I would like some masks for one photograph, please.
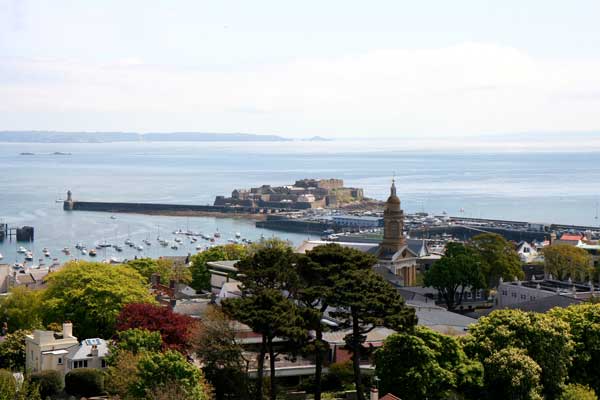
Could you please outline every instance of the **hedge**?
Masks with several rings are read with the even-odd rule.
[[[49,370],[30,374],[32,375],[30,377],[32,383],[40,385],[39,386],[40,395],[44,398],[51,397],[61,392],[63,388],[63,384],[61,374],[57,371],[53,370]]]
[[[104,387],[104,373],[100,370],[88,368],[74,369],[65,375],[65,389],[68,394],[76,396],[82,396],[86,397],[102,395],[105,392]]]

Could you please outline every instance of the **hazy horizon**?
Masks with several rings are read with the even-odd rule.
[[[559,1],[471,1],[379,2],[370,6],[358,1],[305,2],[285,5],[272,0],[211,2],[182,0],[175,3],[120,2],[113,0],[84,2],[27,0],[0,0],[0,130],[166,131],[253,132],[297,138],[316,136],[354,138],[363,136],[387,138],[404,137],[466,137],[524,132],[600,131],[600,98],[599,55],[600,29],[594,16],[600,15],[600,3],[592,0],[579,0],[576,6]]]

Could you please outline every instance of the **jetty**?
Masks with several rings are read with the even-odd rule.
[[[219,205],[202,205],[180,204],[156,203],[120,202],[95,202],[74,200],[70,189],[67,193],[67,198],[63,203],[63,209],[66,211],[85,211],[119,213],[129,213],[163,215],[180,215],[185,216],[204,215],[249,216],[257,216],[295,210],[287,204],[279,205],[278,207],[268,206]]]

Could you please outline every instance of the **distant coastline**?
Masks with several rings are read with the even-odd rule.
[[[279,142],[292,141],[292,139],[276,135],[270,135],[239,133],[223,133],[189,132],[144,133],[126,132],[74,132],[52,131],[0,131],[0,142],[11,143],[100,143],[123,142]],[[308,140],[327,140],[326,138],[314,137]]]

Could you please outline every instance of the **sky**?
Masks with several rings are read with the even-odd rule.
[[[319,136],[353,138],[457,137],[539,132],[600,132],[600,0],[424,0],[418,1],[286,0],[163,0],[0,0],[0,130],[133,131],[139,132],[180,131],[265,133],[294,137]]]

